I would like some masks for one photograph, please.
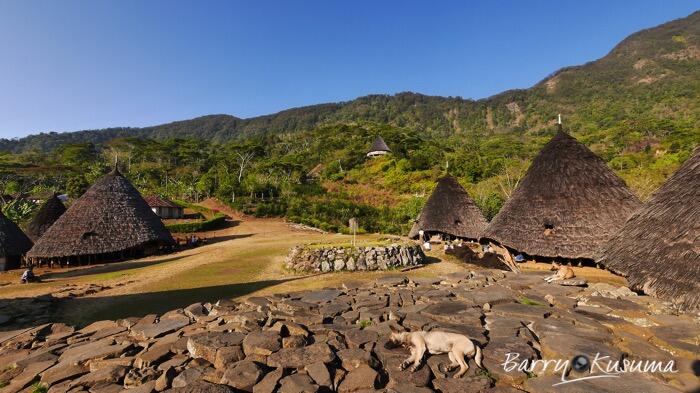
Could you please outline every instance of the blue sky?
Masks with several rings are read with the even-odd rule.
[[[312,0],[286,1],[91,1],[56,1],[0,0],[0,137],[11,138],[44,131],[68,131],[116,126],[145,126],[221,112],[245,118],[314,103],[348,100],[365,94],[413,91],[425,94],[482,98],[507,89],[529,87],[559,68],[600,58],[630,33],[687,15],[700,8],[699,1],[601,1],[352,1]]]

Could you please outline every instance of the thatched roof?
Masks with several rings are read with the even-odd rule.
[[[559,131],[542,149],[512,195],[486,229],[483,238],[495,241],[508,248],[534,256],[574,259],[592,259],[599,247],[621,228],[624,223],[642,204],[637,197],[628,189],[623,180],[614,174],[603,161],[585,146],[563,131]]]
[[[149,206],[153,208],[158,207],[183,208],[182,207],[167,199],[156,195],[149,195],[144,197],[144,199]]]
[[[172,237],[159,218],[151,209],[133,185],[115,169],[94,184],[86,193],[73,203],[70,208],[44,233],[27,255],[33,258],[47,258],[105,254],[139,248],[151,244],[170,244],[174,242]]]
[[[423,230],[427,232],[437,232],[470,239],[478,239],[485,228],[487,223],[481,211],[455,178],[451,177],[444,177],[439,180],[436,187],[423,208],[418,219],[409,233],[409,237],[414,238],[418,236],[418,231]]]
[[[62,214],[67,210],[56,194],[53,194],[41,207],[27,227],[27,235],[32,241],[36,242]]]
[[[17,256],[23,255],[32,247],[32,243],[29,239],[16,224],[0,212],[0,257]]]
[[[375,152],[389,152],[391,151],[381,136],[377,136],[370,149],[369,150],[368,154]]]
[[[632,216],[623,227],[602,249],[599,255],[599,261],[612,271],[627,276],[630,286],[652,295],[671,300],[687,309],[700,309],[700,147],[697,147],[693,154],[675,174],[656,192],[652,196],[645,206]]]

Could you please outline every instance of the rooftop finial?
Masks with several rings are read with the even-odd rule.
[[[559,113],[557,119],[557,127],[559,132],[563,131],[562,130],[562,117],[561,113]]]
[[[118,174],[120,174],[118,166],[119,162],[119,158],[118,154],[115,154],[115,158],[114,163],[113,173]]]

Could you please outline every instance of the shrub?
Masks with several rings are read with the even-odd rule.
[[[227,216],[223,214],[219,213],[209,220],[194,222],[179,223],[175,224],[166,225],[166,228],[172,233],[179,233],[196,232],[207,231],[217,229],[223,227],[225,224]]]

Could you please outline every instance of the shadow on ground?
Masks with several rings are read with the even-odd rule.
[[[178,290],[133,294],[114,296],[53,299],[52,303],[43,310],[50,310],[48,314],[42,313],[35,318],[32,314],[32,304],[36,304],[38,309],[37,298],[24,298],[6,299],[16,304],[26,304],[19,315],[6,315],[13,318],[0,325],[0,331],[13,330],[37,325],[41,322],[60,322],[77,326],[84,326],[98,320],[115,319],[130,317],[140,317],[150,314],[160,314],[198,302],[214,302],[220,299],[227,299],[241,297],[262,289],[301,278],[302,277],[277,280],[271,280]],[[0,299],[0,314],[7,311]]]
[[[66,271],[60,271],[60,268],[54,271],[41,274],[41,279],[45,281],[56,279],[68,278],[99,274],[110,273],[133,269],[148,267],[178,260],[195,255],[200,253],[196,253],[194,254],[180,255],[167,258],[146,261],[142,260],[134,260],[123,262],[118,262],[106,263],[78,269]]]
[[[221,236],[217,236],[207,237],[207,242],[208,244],[212,244],[221,242],[231,240],[246,238],[250,237],[255,235],[253,233],[249,233],[247,234],[225,235]]]

